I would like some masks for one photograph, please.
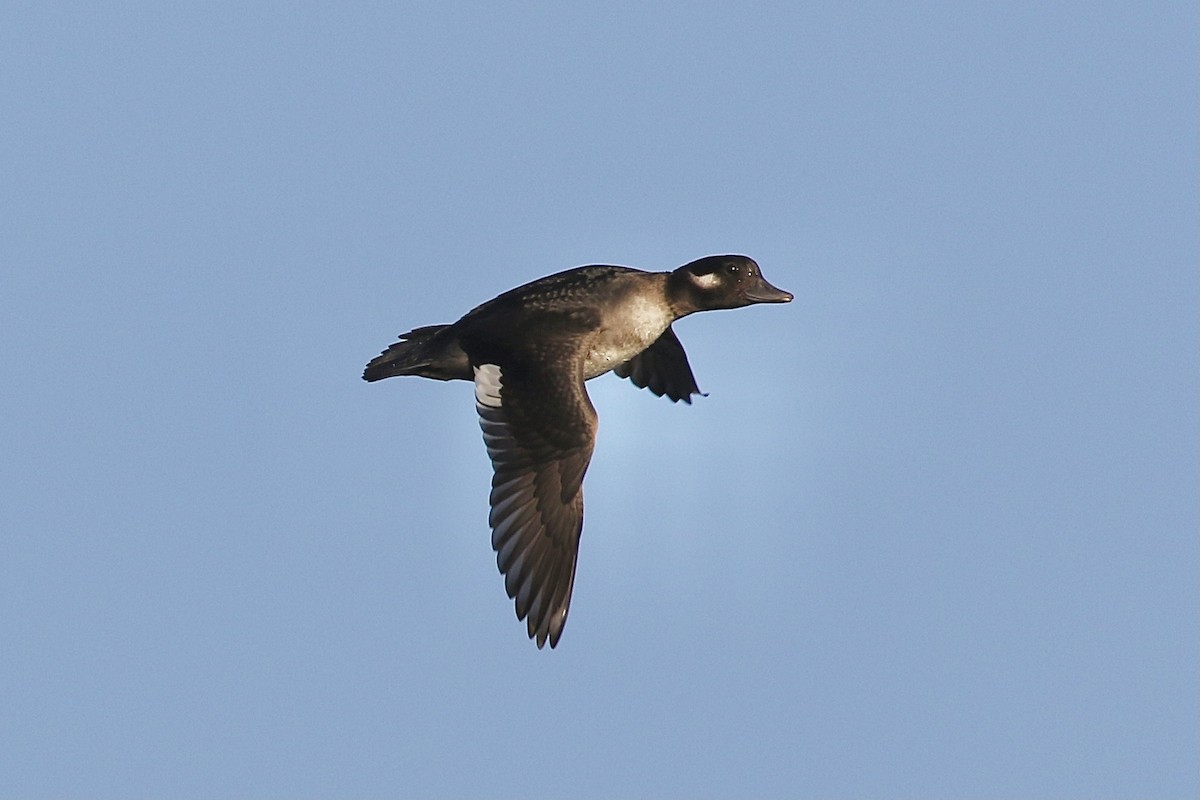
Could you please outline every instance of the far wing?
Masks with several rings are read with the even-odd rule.
[[[658,339],[638,355],[615,368],[614,373],[623,378],[628,378],[638,387],[647,388],[657,396],[666,396],[674,402],[681,401],[691,404],[691,395],[701,394],[689,364],[682,345],[669,325]]]

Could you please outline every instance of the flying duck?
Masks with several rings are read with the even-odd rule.
[[[508,596],[515,600],[516,615],[539,646],[557,646],[567,618],[583,521],[582,482],[594,448],[598,420],[584,382],[610,371],[659,396],[687,403],[700,392],[683,348],[671,327],[674,321],[695,312],[792,301],[793,295],[766,282],[755,260],[737,254],[704,257],[669,272],[649,272],[622,266],[582,266],[535,280],[479,305],[454,323],[415,328],[367,364],[362,378],[370,382],[401,375],[474,382],[477,415],[493,470],[489,520],[492,542]]]

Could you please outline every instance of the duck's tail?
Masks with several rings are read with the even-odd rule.
[[[473,374],[467,357],[454,335],[443,333],[452,326],[446,325],[433,325],[418,328],[400,336],[400,340],[369,362],[363,373],[363,379],[372,382],[397,375],[414,375],[442,380],[472,380]]]

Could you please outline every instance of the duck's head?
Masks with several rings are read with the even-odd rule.
[[[736,308],[759,303],[785,303],[793,300],[793,295],[775,287],[765,280],[757,263],[751,258],[740,255],[718,255],[698,259],[673,271],[668,280],[669,291],[681,315],[697,311]]]

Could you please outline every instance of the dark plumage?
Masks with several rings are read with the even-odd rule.
[[[755,261],[743,255],[707,256],[670,272],[648,272],[620,266],[587,266],[564,271],[510,290],[470,311],[454,324],[412,329],[367,365],[362,378],[370,382],[397,375],[415,375],[442,380],[473,380],[477,410],[494,473],[490,497],[492,542],[509,597],[538,647],[557,644],[568,614],[583,519],[582,482],[593,452],[597,418],[583,382],[611,370],[659,396],[688,403],[700,393],[683,348],[670,326],[673,321],[696,311],[735,308],[758,303],[788,303],[793,296],[766,283]]]

